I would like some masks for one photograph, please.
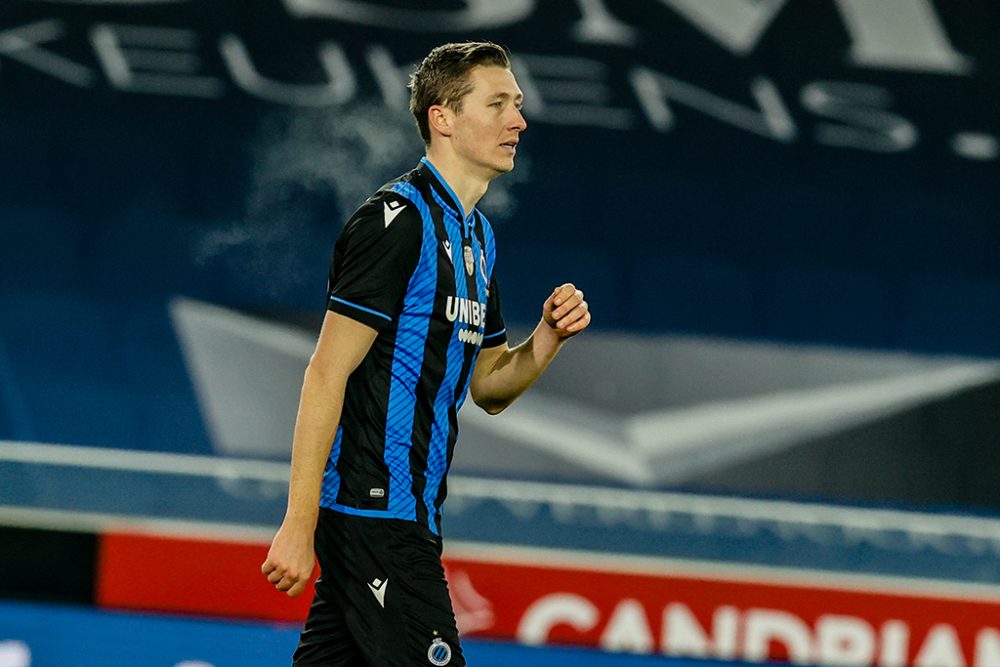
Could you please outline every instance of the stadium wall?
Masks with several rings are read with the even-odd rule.
[[[989,620],[1000,618],[1000,588],[893,577],[869,577],[777,568],[724,566],[716,563],[466,543],[457,542],[448,547],[446,566],[460,627],[465,638],[513,641],[526,646],[589,646],[613,653],[761,663],[776,660],[802,665],[970,665],[986,667],[1000,660],[1000,625]],[[294,627],[305,618],[312,590],[294,600],[275,592],[258,573],[268,543],[115,531],[90,536],[3,530],[4,560],[40,584],[5,586],[4,598],[91,603],[100,609],[282,623],[287,629],[279,644],[290,645]],[[32,615],[44,616],[38,608],[4,605],[0,612],[0,648],[37,637],[26,631]],[[63,550],[40,557],[30,550],[41,536],[49,545],[62,541]],[[67,577],[66,561],[97,564],[85,585],[78,564]],[[59,644],[81,631],[64,618]],[[203,650],[199,641],[190,640],[183,649],[192,655]],[[86,612],[56,612],[52,616],[86,616]]]

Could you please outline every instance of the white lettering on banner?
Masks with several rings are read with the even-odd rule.
[[[958,637],[954,628],[947,624],[938,624],[930,629],[914,661],[914,667],[965,667],[966,664]]]
[[[639,34],[637,30],[614,17],[603,4],[603,0],[576,0],[582,18],[571,27],[571,35],[578,41],[583,43],[606,44],[625,46],[636,46],[639,42]]]
[[[869,0],[836,0],[852,38],[850,57],[856,65],[874,68],[967,74],[972,70],[971,60],[954,50],[930,0],[881,0],[873,3]]]
[[[644,65],[620,63],[613,68],[601,60],[554,53],[518,53],[513,61],[526,96],[524,109],[529,120],[557,126],[583,126],[611,130],[633,130],[643,118],[654,131],[669,133],[692,121],[692,113],[785,145],[806,139],[812,144],[890,154],[912,151],[922,143],[918,125],[894,109],[892,88],[844,81],[796,81],[798,108],[789,107],[795,89],[782,90],[772,76],[757,76],[745,82],[745,92],[735,95],[710,90]],[[95,88],[102,78],[120,92],[220,99],[231,85],[253,98],[290,106],[333,107],[358,102],[363,93],[379,95],[386,106],[402,115],[408,110],[407,79],[413,64],[402,62],[386,45],[370,42],[362,53],[352,53],[336,42],[318,40],[312,44],[321,70],[320,81],[277,81],[262,74],[269,69],[263,52],[256,58],[240,35],[229,31],[215,35],[174,27],[96,23],[84,29],[94,54],[89,61],[74,61],[56,52],[78,39],[66,21],[51,19],[0,30],[0,66],[11,62],[78,88]],[[900,69],[905,59],[909,69],[957,75],[971,73],[971,60],[953,49],[930,0],[829,0],[839,9],[853,41],[851,61],[861,66]],[[666,17],[678,15],[734,52],[752,51],[788,0],[646,0]],[[538,0],[505,3],[469,1],[457,9],[435,11],[376,7],[374,3],[330,0],[284,0],[302,11],[292,15],[368,24],[380,12],[434,22],[437,14],[478,25],[532,15]],[[579,6],[582,19],[566,26],[570,32],[587,32],[592,42],[636,47],[621,28],[626,25],[612,15],[602,0],[562,0]],[[945,147],[958,157],[979,162],[1000,161],[1000,139],[991,128],[957,125],[938,133]],[[221,59],[202,58],[202,40],[215,40]],[[641,26],[642,36],[651,37],[658,26]],[[721,11],[732,2],[732,16]],[[403,29],[416,30],[410,21]]]
[[[898,152],[908,150],[918,142],[918,133],[916,127],[906,119],[885,110],[891,104],[892,96],[887,89],[875,86],[834,81],[830,82],[814,82],[805,86],[800,95],[802,106],[819,115],[843,121],[847,124],[836,124],[824,123],[817,125],[815,132],[816,142],[829,146],[850,147],[880,152]]]
[[[761,609],[751,609],[745,613],[743,657],[752,661],[765,662],[771,654],[771,646],[773,642],[784,647],[790,662],[803,665],[815,664],[815,660],[813,655],[810,629],[799,617],[784,611]]]
[[[712,618],[712,634],[710,638],[686,604],[671,603],[664,609],[663,620],[662,652],[670,655],[708,658],[733,659],[737,654],[737,637],[740,614],[736,608],[727,606],[716,608]]]
[[[568,593],[557,593],[542,597],[531,605],[524,613],[516,631],[516,638],[519,642],[529,645],[541,645],[545,644],[551,630],[558,625],[565,624],[580,632],[585,632],[593,628],[598,623],[600,615],[599,610],[587,599],[577,595]]]
[[[619,130],[629,129],[634,123],[634,113],[630,110],[606,105],[613,96],[608,83],[609,74],[606,65],[596,60],[572,57],[527,55],[514,58],[514,71],[525,94],[525,110],[528,115],[542,121],[553,120],[563,125],[577,125]]]
[[[341,47],[334,42],[323,42],[318,48],[320,62],[328,78],[326,83],[313,85],[278,82],[264,78],[256,69],[243,42],[236,35],[228,34],[221,37],[220,50],[235,82],[245,91],[259,98],[274,102],[300,106],[318,107],[343,104],[355,96],[356,84],[353,72]]]
[[[712,615],[712,631],[710,636],[687,604],[671,601],[663,610],[659,652],[665,655],[765,662],[779,655],[796,664],[817,664],[847,667],[874,665],[885,667],[1000,667],[1000,630],[986,626],[977,633],[972,656],[966,657],[956,627],[945,622],[934,625],[911,646],[911,629],[906,622],[895,619],[887,621],[877,630],[869,620],[855,616],[826,614],[819,617],[813,627],[799,616],[786,610],[757,608],[742,611],[729,605],[717,607]],[[532,645],[543,645],[556,627],[567,626],[582,634],[599,631],[597,644],[606,650],[651,653],[656,651],[656,640],[644,604],[633,598],[623,598],[603,621],[598,606],[583,596],[561,592],[542,596],[526,609],[517,627],[516,640]]]
[[[950,42],[931,0],[834,0],[851,38],[850,61],[861,67],[967,74],[971,68],[969,59],[958,52]],[[507,27],[528,19],[542,7],[540,0],[465,0],[463,9],[421,10],[387,7],[355,0],[283,0],[290,14],[300,18],[323,18],[376,27],[400,29],[412,32],[456,32]],[[746,56],[753,52],[782,9],[788,4],[787,0],[658,0],[722,47],[737,55]],[[582,18],[569,28],[569,36],[580,42],[635,47],[640,44],[636,29],[613,16],[602,0],[575,0]]]
[[[787,0],[659,0],[664,4],[672,8],[687,19],[704,33],[735,54],[746,55],[752,52]]]
[[[1000,631],[989,629],[985,629],[978,634],[976,641],[975,658],[974,667],[1000,667]]]
[[[533,14],[536,6],[536,0],[464,0],[464,8],[443,10],[394,8],[353,0],[283,0],[291,15],[301,18],[325,18],[381,28],[391,28],[415,32],[455,32],[501,28],[520,22]]]
[[[13,640],[0,641],[0,667],[31,667],[32,657],[28,645],[21,641]]]
[[[601,636],[599,643],[602,648],[609,651],[639,653],[652,653],[655,648],[655,642],[646,612],[641,603],[634,599],[623,599],[616,607],[611,615],[604,631]]]
[[[670,130],[674,123],[673,113],[667,103],[670,99],[699,110],[718,119],[759,135],[785,143],[793,141],[797,134],[797,129],[775,85],[766,77],[757,77],[751,83],[751,93],[759,105],[759,112],[742,106],[669,76],[644,67],[638,67],[633,70],[630,77],[637,96],[653,127],[661,131]]]
[[[55,53],[38,48],[38,44],[61,39],[67,32],[65,21],[53,20],[40,21],[0,32],[0,56],[5,56],[22,64],[35,69],[71,85],[83,88],[94,86],[96,78],[94,72],[88,68]]]
[[[194,97],[214,98],[222,96],[224,85],[218,78],[194,75],[201,65],[201,59],[195,51],[200,36],[194,31],[171,28],[98,24],[91,29],[92,45],[110,83],[116,87],[126,91],[166,95],[182,95]]]
[[[908,625],[902,621],[891,620],[882,625],[880,641],[881,647],[878,662],[879,667],[905,667],[908,657],[910,634]]]
[[[816,622],[816,652],[819,664],[852,667],[862,667],[872,664],[875,656],[875,630],[870,623],[859,618],[840,615],[823,615]]]
[[[970,60],[956,51],[950,42],[930,0],[835,0],[851,38],[850,60],[861,67],[967,74],[971,69]],[[659,0],[672,8],[707,35],[734,54],[743,56],[751,54],[788,0]]]
[[[381,45],[373,45],[367,49],[365,55],[366,61],[376,81],[385,104],[391,108],[401,111],[408,111],[409,105],[409,95],[407,89],[409,73],[415,69],[414,65],[399,66],[388,49]]]

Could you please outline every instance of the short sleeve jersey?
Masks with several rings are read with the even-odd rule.
[[[466,397],[479,348],[505,344],[506,336],[495,272],[496,247],[491,225],[477,208],[464,217],[459,199],[426,157],[415,169],[382,187],[357,210],[345,226],[335,246],[328,287],[328,309],[372,327],[378,332],[374,344],[348,381],[341,419],[324,475],[321,506],[348,514],[414,520],[440,535],[440,511],[447,492],[446,477],[458,435],[457,414]]]

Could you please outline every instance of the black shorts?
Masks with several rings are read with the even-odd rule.
[[[351,516],[321,508],[315,536],[315,547],[321,570],[314,599],[293,660],[297,667],[410,667],[422,665],[461,667],[465,665],[441,558],[441,540],[426,528],[412,521]]]

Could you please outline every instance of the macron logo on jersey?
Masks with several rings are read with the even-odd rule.
[[[402,211],[407,206],[399,201],[388,201],[384,203],[384,216],[385,228],[387,228]]]

